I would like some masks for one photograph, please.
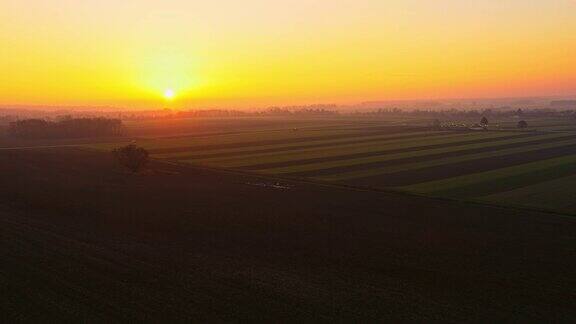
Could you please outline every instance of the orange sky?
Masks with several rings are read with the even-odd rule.
[[[290,1],[244,0],[187,1],[183,0],[91,0],[1,0],[0,8],[0,104],[57,105],[107,105],[138,108],[219,106],[238,107],[316,103],[352,103],[371,100],[552,95],[576,95],[576,2],[571,0],[297,0]],[[175,97],[168,101],[165,95],[170,89]]]

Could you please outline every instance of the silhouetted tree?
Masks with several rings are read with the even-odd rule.
[[[142,169],[149,161],[149,154],[145,149],[134,144],[131,144],[124,147],[118,148],[113,151],[113,155],[120,164],[135,173]]]
[[[481,122],[480,120],[480,125],[484,127],[487,127],[489,122],[487,118],[486,117],[482,117]]]
[[[528,125],[526,121],[522,120],[518,122],[517,127],[521,129],[524,129],[528,127]]]

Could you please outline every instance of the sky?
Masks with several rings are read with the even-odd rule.
[[[300,0],[284,1],[262,0],[220,0],[202,1],[168,0],[0,0],[0,105],[17,105],[116,106],[139,109],[165,107],[222,107],[233,108],[322,103],[349,104],[363,101],[446,98],[482,98],[536,96],[563,96],[576,94],[576,0]]]

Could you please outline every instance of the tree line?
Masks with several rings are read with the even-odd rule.
[[[58,121],[50,121],[43,119],[25,119],[11,122],[8,127],[8,135],[17,138],[31,139],[52,138],[75,138],[101,136],[121,136],[124,132],[122,121],[118,119],[103,118],[68,118]]]

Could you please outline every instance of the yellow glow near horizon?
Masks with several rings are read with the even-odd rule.
[[[135,0],[88,0],[84,1],[2,0],[0,4],[0,104],[95,105],[114,105],[137,108],[153,108],[164,105],[167,89],[173,90],[174,105],[189,107],[203,106],[250,107],[276,104],[341,103],[393,99],[416,99],[450,97],[496,97],[576,94],[576,4],[571,0],[443,0],[439,1],[419,0],[298,0],[282,3],[260,0],[215,0],[211,2]]]

